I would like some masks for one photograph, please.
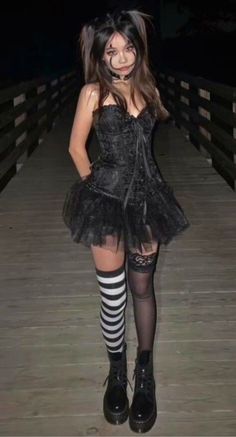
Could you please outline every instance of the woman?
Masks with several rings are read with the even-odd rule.
[[[155,85],[155,80],[149,68],[146,26],[151,16],[136,10],[111,13],[84,25],[80,34],[80,47],[83,61],[86,84],[81,88],[70,138],[69,152],[80,175],[80,180],[75,182],[67,194],[63,208],[63,220],[70,230],[73,240],[91,248],[101,297],[100,323],[110,363],[109,373],[104,383],[108,381],[103,403],[104,414],[109,423],[122,424],[128,417],[131,430],[138,432],[147,432],[153,425],[157,416],[155,389],[155,380],[153,374],[153,348],[156,324],[156,304],[153,283],[153,276],[160,244],[166,244],[175,236],[188,227],[189,223],[171,188],[163,178],[151,152],[151,142],[154,125],[171,116],[160,100],[160,94]],[[127,371],[125,331],[125,311],[127,300],[126,272],[125,267],[126,259],[128,284],[132,294],[138,342],[134,373],[135,384],[131,408],[127,397]],[[86,141],[92,125],[96,131],[101,150],[99,158],[91,165],[86,150]]]

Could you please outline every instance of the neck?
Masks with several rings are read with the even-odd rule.
[[[109,69],[109,71],[113,78],[116,79],[127,81],[132,75],[132,70],[129,74],[125,75],[120,75],[116,73]]]

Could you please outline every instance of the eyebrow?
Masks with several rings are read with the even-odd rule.
[[[111,48],[116,49],[116,47],[113,47],[111,42],[110,44],[106,49],[106,50],[111,49]],[[130,41],[126,43],[125,46],[126,47],[128,45],[132,44]]]

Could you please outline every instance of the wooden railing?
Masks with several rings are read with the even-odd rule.
[[[199,151],[235,191],[236,166],[236,88],[199,77],[191,76],[181,72],[174,71],[168,68],[161,68],[158,79],[161,95],[177,126],[186,130],[189,139]]]
[[[77,93],[77,83],[76,74],[74,70],[61,73],[63,72],[46,77],[20,83],[10,87],[0,89],[0,191],[6,186],[9,181],[19,170],[27,159],[42,140],[44,133],[49,131],[53,127],[55,118],[60,115],[65,106]]]
[[[158,79],[161,95],[177,126],[185,129],[190,140],[195,146],[234,190],[236,177],[236,88],[197,77],[162,67]],[[19,170],[27,159],[42,140],[44,133],[49,131],[53,127],[55,118],[59,115],[69,101],[77,95],[78,87],[75,70],[26,82],[22,82],[16,85],[0,90],[0,192]]]

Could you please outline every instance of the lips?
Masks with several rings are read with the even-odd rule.
[[[117,69],[120,71],[124,71],[129,69],[131,67],[124,67]]]

